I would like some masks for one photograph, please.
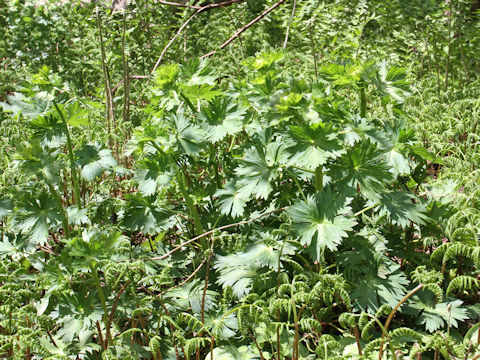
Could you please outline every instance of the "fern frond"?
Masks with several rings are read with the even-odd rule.
[[[380,308],[376,311],[375,316],[378,318],[382,316],[386,316],[387,315],[392,311],[392,307],[390,305],[386,304],[380,306]]]
[[[368,341],[371,337],[370,332],[374,330],[374,329],[377,324],[375,320],[376,319],[371,319],[363,328],[361,333],[361,337],[364,341]]]
[[[196,338],[187,339],[184,346],[185,351],[187,355],[190,355],[194,353],[197,349],[201,349],[206,347],[206,344],[209,344],[211,341],[211,339],[206,337],[194,337]]]
[[[365,346],[363,350],[366,355],[367,353],[367,355],[373,352],[374,351],[378,350],[384,339],[378,338],[371,341]]]
[[[433,263],[438,262],[443,262],[444,256],[444,255],[446,251],[450,245],[449,243],[443,243],[434,250],[430,257],[430,261]]]
[[[443,292],[441,288],[437,284],[433,283],[428,283],[424,285],[423,289],[429,290],[433,292],[435,296],[437,302],[442,302],[443,298]]]
[[[445,252],[443,259],[443,263],[445,263],[449,261],[450,260],[460,257],[470,258],[472,251],[473,250],[471,246],[461,243],[453,243],[455,244],[451,244]]]
[[[394,339],[402,338],[401,341],[405,341],[405,339],[411,339],[411,341],[416,341],[420,342],[422,340],[422,336],[419,333],[412,329],[404,327],[400,327],[400,328],[395,329],[392,331],[390,333],[391,338]]]
[[[353,314],[345,312],[340,315],[338,319],[339,321],[340,326],[347,329],[351,328],[356,325],[357,317]]]
[[[462,292],[471,293],[473,289],[478,289],[480,284],[478,280],[472,276],[466,275],[460,275],[451,280],[447,288],[446,294],[448,295],[453,292],[457,292],[458,293]]]
[[[322,327],[320,323],[320,322],[315,319],[311,318],[304,318],[300,319],[299,324],[300,328],[304,330],[306,332],[319,331],[317,332],[321,331]]]

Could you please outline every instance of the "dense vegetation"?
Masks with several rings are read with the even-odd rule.
[[[261,359],[480,359],[480,125],[480,3],[470,0],[243,0],[207,2],[130,1],[125,8],[100,2],[69,1],[65,3],[14,0],[0,2],[0,170],[0,357],[11,359],[199,359],[218,360]]]

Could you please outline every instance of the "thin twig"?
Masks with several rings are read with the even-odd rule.
[[[186,4],[173,2],[163,0],[159,0],[159,3],[166,5],[176,6],[179,7],[195,9],[200,9],[201,7],[202,6],[198,6]]]
[[[148,79],[151,77],[148,75],[129,75],[128,78],[131,79]],[[121,79],[119,83],[112,89],[112,95],[116,95],[115,94],[123,83],[124,83],[125,80],[123,79]]]
[[[200,57],[203,58],[201,59],[214,55],[218,50],[222,50],[237,38],[244,32],[267,15],[286,1],[287,0],[280,0],[254,19],[240,29],[238,30],[226,41],[217,49],[210,52]]]
[[[269,215],[277,212],[286,210],[289,207],[281,207],[283,208],[276,209],[263,214],[255,218],[238,222],[236,223],[225,225],[208,231],[189,240],[173,249],[162,256],[148,259],[149,260],[154,261],[159,260],[163,260],[167,258],[171,255],[185,246],[197,240],[213,233],[216,231],[220,231],[231,227],[243,225],[253,222],[259,219]]]
[[[170,291],[177,288],[182,286],[191,279],[195,276],[205,263],[207,259],[204,259],[194,271],[185,279],[180,283],[162,292],[158,295],[156,296],[161,296]]]
[[[99,337],[99,341],[101,346],[103,350],[106,350],[104,341],[102,332],[101,331],[100,324],[98,320],[96,323],[97,330]]]
[[[212,255],[210,254],[208,257],[206,270],[205,281],[202,297],[201,308],[201,320],[204,325],[205,323],[205,305],[206,295],[208,287],[209,273],[210,268],[211,260]]]
[[[402,298],[391,311],[385,323],[384,327],[384,331],[382,331],[381,342],[379,352],[379,360],[382,360],[384,349],[384,340],[385,336],[388,331],[389,326],[396,312],[401,305],[417,292],[420,290],[425,286],[422,282],[420,285],[419,285]]]
[[[220,7],[232,5],[232,4],[245,1],[246,0],[230,0],[225,2],[210,4],[198,8],[194,7],[196,10],[181,26],[177,32],[162,51],[151,73],[154,73],[160,64],[166,52],[169,48],[192,19],[201,12],[209,10]],[[189,7],[191,6],[186,6]]]
[[[250,337],[254,343],[257,348],[257,349],[259,353],[259,357],[260,355],[261,360],[265,360],[263,353],[256,339],[253,335],[251,330],[249,329],[248,328],[248,333]]]
[[[295,13],[296,7],[296,0],[294,0],[292,12],[291,17],[289,23],[287,27],[286,34],[283,46],[284,50],[286,47],[288,42],[290,29],[291,25],[292,24]]]
[[[107,326],[108,332],[110,332],[111,324],[112,324],[115,311],[118,304],[119,299],[122,293],[123,293],[130,282],[128,280],[121,288],[117,294],[114,300],[112,308],[108,319]],[[112,345],[114,344],[109,344]]]
[[[100,45],[102,62],[102,66],[105,86],[106,105],[107,127],[109,142],[111,149],[113,146],[112,139],[111,135],[112,129],[115,125],[113,102],[112,91],[110,81],[110,77],[108,69],[106,62],[106,57],[102,31],[102,25],[98,5],[96,11],[97,24],[98,28]],[[118,159],[118,153],[117,156]]]

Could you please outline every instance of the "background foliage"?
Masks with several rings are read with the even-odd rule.
[[[480,356],[479,301],[480,244],[479,175],[479,3],[471,0],[424,1],[300,0],[275,1],[239,0],[217,5],[191,1],[182,5],[140,0],[122,6],[91,2],[41,3],[17,0],[0,3],[0,104],[0,166],[2,170],[0,193],[0,357],[17,359],[476,359]],[[240,29],[246,30],[222,47]]]

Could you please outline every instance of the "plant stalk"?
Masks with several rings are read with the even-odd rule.
[[[384,331],[382,332],[381,341],[379,352],[379,360],[382,360],[384,349],[384,339],[388,331],[389,326],[396,312],[404,302],[408,300],[413,295],[424,287],[424,283],[420,284],[401,299],[392,310],[389,315],[385,323],[384,327]]]
[[[360,116],[365,119],[367,107],[367,100],[366,96],[365,87],[362,86],[360,90]]]
[[[93,279],[98,292],[102,307],[103,311],[103,315],[102,316],[103,320],[106,330],[106,338],[104,341],[104,346],[106,350],[111,342],[112,344],[112,339],[109,327],[109,315],[107,307],[105,295],[101,286],[101,284],[97,274],[96,266],[92,265],[90,266],[91,270]]]
[[[65,127],[67,140],[67,147],[70,164],[71,174],[72,172],[72,177],[74,185],[74,195],[75,199],[74,200],[77,207],[80,210],[82,207],[80,195],[78,175],[75,166],[75,162],[71,137],[68,125],[63,113],[58,106],[56,102],[52,102],[63,123]]]
[[[195,231],[196,235],[201,235],[199,234],[205,233],[197,210],[190,196],[186,187],[185,181],[185,177],[182,171],[179,168],[177,171],[177,178],[180,190],[185,200],[185,202],[193,219]]]
[[[315,171],[315,184],[314,184],[316,192],[322,191],[323,189],[323,177],[324,175],[323,170],[323,166],[321,165],[317,167]]]

